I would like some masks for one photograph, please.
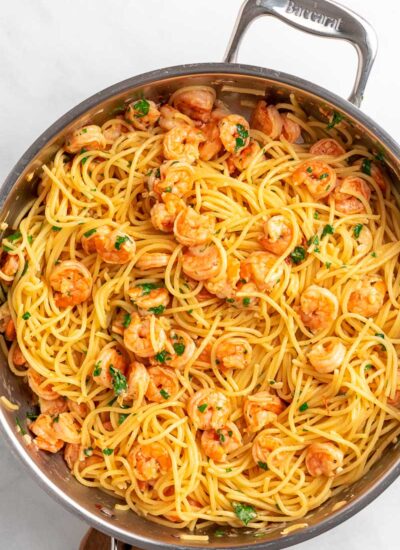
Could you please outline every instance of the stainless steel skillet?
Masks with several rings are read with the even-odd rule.
[[[0,188],[0,220],[12,223],[34,194],[41,165],[51,157],[72,127],[78,127],[89,121],[101,122],[140,94],[154,98],[165,97],[175,89],[190,84],[208,84],[214,86],[226,102],[234,107],[238,104],[238,95],[228,87],[251,88],[274,101],[286,99],[293,91],[305,111],[325,121],[323,112],[334,110],[346,118],[356,139],[360,139],[377,151],[383,151],[388,166],[396,183],[400,175],[400,148],[384,130],[358,109],[376,52],[376,38],[370,26],[361,18],[347,9],[327,0],[247,0],[240,13],[224,63],[208,63],[166,68],[128,79],[102,91],[83,102],[63,116],[36,140],[20,159]],[[287,74],[259,67],[234,63],[240,42],[250,22],[262,15],[273,16],[301,30],[325,37],[348,40],[358,51],[359,65],[352,93],[349,102],[312,83]],[[0,423],[4,436],[11,448],[41,485],[52,495],[87,522],[116,538],[144,548],[196,548],[205,544],[179,539],[179,532],[156,525],[131,513],[113,511],[114,499],[105,493],[83,487],[73,479],[61,456],[52,456],[34,451],[16,431],[16,414],[0,408]],[[400,473],[400,444],[394,444],[364,477],[297,523],[307,523],[306,527],[290,533],[283,531],[287,525],[276,525],[257,538],[248,530],[226,530],[224,537],[216,537],[214,527],[207,530],[211,540],[206,545],[215,548],[284,548],[310,538],[349,518],[379,495]],[[31,397],[25,385],[10,373],[5,358],[1,356],[0,393],[21,406],[17,414],[21,421],[30,407]]]

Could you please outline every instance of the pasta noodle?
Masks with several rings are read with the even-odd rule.
[[[264,528],[273,522],[296,521],[366,473],[400,433],[400,398],[398,361],[400,317],[399,286],[400,219],[399,196],[385,170],[382,155],[352,140],[347,124],[332,112],[328,124],[307,117],[294,98],[275,106],[257,100],[250,126],[243,116],[232,114],[209,87],[191,87],[176,91],[162,107],[144,98],[132,102],[124,115],[108,119],[101,128],[93,125],[75,130],[43,170],[37,197],[18,221],[17,231],[4,237],[0,278],[8,296],[0,314],[0,328],[9,344],[9,367],[16,376],[26,377],[40,405],[26,420],[38,448],[48,452],[62,451],[77,480],[87,487],[98,487],[116,496],[118,510],[131,510],[163,525],[194,530],[212,525]],[[186,540],[208,540],[207,535],[183,535]],[[4,405],[14,408],[8,399],[1,397]],[[286,528],[288,533],[306,524]]]

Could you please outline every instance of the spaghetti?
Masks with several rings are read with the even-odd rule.
[[[28,416],[28,426],[35,437],[32,444],[47,452],[61,451],[79,483],[103,489],[119,498],[118,510],[131,510],[165,526],[194,530],[213,524],[262,528],[273,522],[297,520],[366,473],[400,432],[400,397],[398,364],[400,315],[399,290],[400,215],[398,191],[391,185],[380,154],[352,141],[345,119],[331,112],[329,124],[307,117],[295,100],[273,106],[258,100],[249,123],[243,116],[230,113],[211,87],[193,87],[177,90],[163,106],[142,98],[131,103],[124,114],[107,120],[101,128],[93,125],[75,130],[44,169],[37,196],[12,234],[4,238],[0,276],[8,297],[1,309],[1,328],[9,345],[9,367],[16,376],[25,377],[38,399],[38,409]]]

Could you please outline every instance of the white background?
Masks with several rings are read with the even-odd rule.
[[[222,60],[224,52],[241,0],[14,0],[0,2],[0,180],[4,178],[21,155],[34,139],[62,114],[87,97],[116,82],[149,70],[178,64]],[[84,525],[55,503],[23,472],[8,450],[0,441],[0,547],[5,550],[28,548],[32,550],[75,550],[86,529]],[[351,88],[356,64],[356,55],[349,44],[305,35],[283,25],[277,21],[263,18],[256,21],[245,38],[239,57],[239,61],[285,71],[309,79],[346,97]],[[373,24],[378,34],[380,47],[362,108],[396,139],[400,141],[400,113],[398,106],[400,83],[398,68],[400,4],[397,0],[341,0],[344,4],[358,12]],[[400,510],[400,480],[398,480],[381,497],[351,520],[314,540],[294,547],[298,550],[375,550],[383,547],[387,550],[399,548],[398,526]]]

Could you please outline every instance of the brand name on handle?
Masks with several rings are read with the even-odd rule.
[[[315,22],[322,25],[327,28],[335,30],[339,30],[343,18],[335,18],[329,17],[324,14],[320,12],[309,9],[299,5],[295,1],[291,0],[288,3],[285,11],[289,14],[292,14],[298,17]]]

